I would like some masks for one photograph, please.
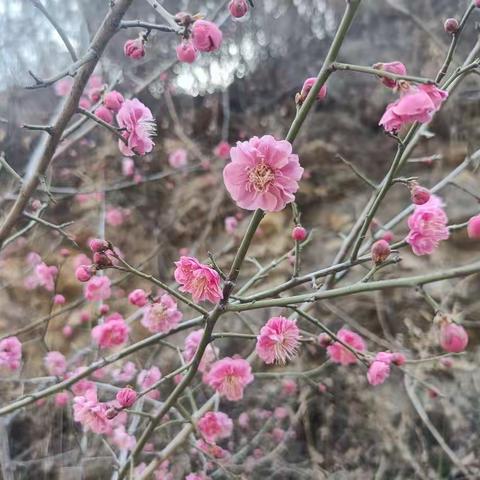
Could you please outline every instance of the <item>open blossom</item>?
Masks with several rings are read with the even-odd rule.
[[[108,207],[107,209],[105,218],[108,225],[115,227],[120,226],[124,223],[129,213],[129,211],[125,209],[112,207]]]
[[[203,328],[192,332],[186,337],[183,355],[185,361],[190,362],[193,358],[197,350],[204,332]],[[203,373],[207,372],[212,362],[214,362],[218,355],[219,350],[211,344],[208,344],[204,352],[198,368],[199,371]]]
[[[224,396],[229,400],[234,401],[242,399],[244,388],[254,380],[251,370],[251,366],[246,360],[239,358],[234,359],[229,356],[215,362],[212,366],[206,377],[206,382],[222,396]]]
[[[408,219],[408,225],[410,230],[406,240],[410,245],[415,255],[420,255],[431,254],[437,248],[440,241],[445,240],[449,238],[449,230],[447,224],[448,218],[443,208],[443,204],[440,198],[432,194],[429,201],[421,205],[416,205],[413,213]]]
[[[44,363],[47,370],[50,375],[57,376],[62,376],[66,372],[67,366],[66,360],[63,354],[57,351],[48,352],[44,359]]]
[[[175,262],[176,268],[174,274],[175,279],[181,286],[180,291],[190,293],[195,302],[206,300],[216,304],[223,296],[220,284],[221,280],[220,275],[213,269],[199,262],[196,258],[192,257],[181,256],[179,261]]]
[[[339,342],[335,342],[327,347],[327,353],[332,361],[343,365],[347,365],[357,363],[357,357],[340,343]],[[344,328],[343,328],[338,331],[337,336],[340,340],[354,349],[360,352],[367,350],[365,344],[362,338],[356,333]]]
[[[111,282],[108,276],[94,276],[85,284],[84,291],[84,295],[87,300],[92,301],[100,301],[107,300],[111,295]]]
[[[265,363],[270,364],[276,362],[280,364],[284,364],[289,360],[294,357],[299,346],[299,337],[300,335],[298,327],[295,321],[282,317],[272,317],[261,329],[257,339],[256,350],[257,354]]]
[[[143,370],[139,372],[137,379],[137,383],[142,390],[145,390],[151,387],[161,379],[162,377],[161,371],[155,365],[148,370]],[[155,399],[159,399],[160,393],[156,390],[152,390],[146,395],[150,398]]]
[[[94,327],[91,332],[92,340],[101,348],[110,348],[124,344],[128,339],[128,334],[130,329],[121,315],[117,313],[115,313],[106,318],[104,323]]]
[[[387,352],[379,352],[375,357],[368,370],[367,375],[367,379],[370,384],[374,386],[382,384],[387,379],[390,374],[390,364],[395,361],[395,354]]]
[[[166,333],[178,325],[182,318],[182,313],[178,310],[176,301],[168,294],[163,294],[158,302],[147,305],[144,309],[144,313],[141,324],[153,333],[157,333],[162,332]]]
[[[169,163],[172,168],[182,168],[186,166],[187,164],[188,159],[188,155],[186,150],[180,148],[170,153],[168,160]]]
[[[260,138],[254,137],[245,142],[237,142],[237,146],[230,150],[231,162],[227,164],[223,172],[224,181],[227,189],[232,197],[239,207],[249,210],[260,208],[270,212],[282,210],[286,205],[295,199],[294,195],[298,189],[298,182],[302,176],[303,170],[299,163],[298,156],[292,153],[292,146],[287,140],[277,140],[269,134]]]
[[[55,287],[55,282],[58,272],[57,267],[53,266],[49,266],[43,261],[37,262],[31,254],[36,253],[32,251],[29,255],[32,259],[28,261],[34,266],[34,270],[32,275],[28,277],[25,282],[27,288],[32,289],[38,286],[42,286],[48,291],[53,291]]]
[[[203,438],[210,443],[215,443],[217,440],[229,437],[231,435],[233,427],[233,422],[229,416],[222,412],[218,411],[219,412],[208,412],[201,417],[197,424],[197,426]]]
[[[394,62],[382,63],[378,63],[374,65],[374,68],[379,70],[398,75],[407,75],[407,70],[404,64],[398,61],[392,61]],[[394,89],[397,85],[397,81],[395,80],[384,77],[381,77],[381,82],[388,88]]]
[[[440,108],[441,104],[448,96],[448,92],[439,89],[434,85],[422,85],[418,87],[410,87],[407,91],[403,92],[400,98],[395,102],[388,105],[386,110],[379,123],[387,132],[396,132],[400,130],[403,125],[414,122],[426,123],[430,122],[435,112]]]
[[[120,450],[131,450],[135,447],[136,441],[135,436],[129,435],[124,426],[121,425],[115,428],[114,428],[112,433],[110,437],[113,444],[117,446]]]
[[[151,138],[155,133],[155,125],[153,116],[149,108],[137,99],[129,99],[124,101],[119,110],[116,117],[119,127],[123,129],[122,135],[127,141],[127,145],[119,139],[119,148],[123,155],[128,157],[136,154],[143,155],[152,151],[154,144]]]
[[[79,396],[85,396],[87,391],[90,390],[96,391],[96,384],[86,378],[82,378],[72,385],[71,388],[74,395]],[[74,370],[73,372],[67,373],[66,378],[71,378],[69,377],[75,376],[85,371],[86,367],[82,366]]]
[[[77,422],[81,423],[86,431],[91,431],[98,434],[102,434],[108,432],[110,429],[109,421],[106,415],[108,408],[107,404],[98,401],[96,391],[94,390],[87,390],[83,396],[77,396],[73,398],[74,406],[73,404],[74,420]]]
[[[122,367],[112,370],[111,374],[113,379],[117,382],[130,382],[135,376],[137,372],[137,369],[134,363],[128,360]]]
[[[461,325],[451,322],[443,322],[440,328],[440,342],[441,346],[445,351],[453,353],[457,353],[461,352],[465,350],[468,344],[468,335],[465,329]]]
[[[192,31],[192,39],[193,45],[198,51],[205,52],[211,52],[219,49],[222,42],[223,36],[221,31],[216,24],[205,20],[198,20],[193,24]]]
[[[22,345],[16,336],[12,336],[4,339],[0,341],[0,368],[3,367],[13,371],[13,370],[17,370],[20,366],[22,357]]]

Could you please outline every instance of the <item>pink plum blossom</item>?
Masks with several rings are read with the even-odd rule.
[[[373,386],[383,384],[390,374],[390,365],[394,359],[394,355],[388,352],[379,352],[375,357],[368,370],[367,375],[368,382]]]
[[[111,295],[111,282],[108,276],[93,276],[85,285],[84,290],[84,294],[85,298],[89,301],[103,301],[108,299]]]
[[[122,174],[127,177],[131,177],[134,176],[135,172],[135,164],[133,159],[127,157],[122,159]]]
[[[398,61],[392,61],[394,62],[382,63],[378,63],[374,65],[376,69],[390,73],[403,76],[407,74],[407,70],[404,64]],[[384,77],[381,77],[381,81],[387,88],[394,89],[397,85],[397,81],[395,80]]]
[[[308,94],[314,85],[317,79],[316,77],[310,77],[305,80],[300,94],[301,98],[302,102],[303,101],[307,98]],[[325,83],[320,89],[318,93],[316,98],[317,100],[321,100],[326,97],[327,93],[327,86]]]
[[[225,160],[229,158],[231,146],[230,145],[227,141],[221,141],[214,149],[213,151],[215,155],[221,159]]]
[[[326,348],[331,361],[344,365],[354,364],[357,363],[357,357],[340,343],[339,342],[335,342]],[[362,338],[356,333],[344,328],[343,328],[338,331],[337,335],[338,339],[352,348],[359,352],[363,352],[366,350],[366,346]]]
[[[107,210],[105,219],[106,219],[107,224],[113,227],[121,226],[124,222],[126,218],[126,213],[123,209],[119,208],[112,207],[108,207]]]
[[[161,371],[155,365],[148,370],[144,370],[140,371],[137,378],[137,382],[141,389],[145,390],[148,389],[158,382],[162,377]],[[160,395],[159,390],[152,390],[146,395],[150,398],[154,399],[158,399]]]
[[[464,351],[467,347],[469,338],[467,333],[465,329],[461,325],[451,322],[443,322],[440,328],[440,342],[441,346],[445,351],[453,353],[458,353]]]
[[[271,364],[275,362],[280,364],[284,364],[289,360],[295,356],[300,343],[299,342],[300,333],[296,321],[288,319],[284,317],[273,317],[261,328],[260,333],[257,337],[256,352],[259,357],[267,364]]]
[[[271,135],[266,135],[260,138],[255,137],[245,142],[237,142],[237,146],[230,150],[231,162],[227,164],[223,172],[224,181],[227,189],[232,197],[239,207],[249,210],[262,209],[269,212],[279,211],[295,199],[294,195],[299,188],[298,183],[304,170],[299,163],[298,156],[292,153],[292,146],[287,140],[275,140]]]
[[[122,425],[114,428],[112,433],[110,437],[113,444],[122,450],[131,450],[135,447],[136,441],[135,436],[129,435],[124,426]]]
[[[142,307],[145,306],[148,300],[148,297],[146,293],[143,289],[135,289],[128,295],[128,299],[129,303],[138,307]]]
[[[154,333],[159,333],[161,332],[166,333],[177,326],[182,318],[182,313],[178,310],[176,301],[169,294],[163,294],[160,298],[160,300],[144,307],[144,313],[141,324],[151,332]]]
[[[179,261],[175,262],[176,268],[174,274],[175,279],[181,286],[180,291],[190,293],[195,302],[207,300],[213,303],[218,302],[223,296],[220,284],[221,280],[220,275],[213,269],[199,262],[196,258],[192,257],[181,256]]]
[[[102,434],[108,432],[110,428],[109,421],[106,415],[108,408],[107,404],[98,401],[96,391],[94,390],[87,390],[83,396],[77,396],[73,398],[74,406],[73,404],[74,420],[77,422],[81,423],[86,431],[91,431],[98,434]]]
[[[117,313],[115,313],[105,319],[104,323],[94,327],[91,332],[92,340],[101,348],[110,348],[124,344],[128,340],[128,336],[130,329],[121,315]]]
[[[231,0],[228,7],[231,15],[235,18],[239,18],[243,17],[248,13],[249,7],[247,0]]]
[[[50,375],[57,376],[61,376],[65,374],[67,367],[67,363],[65,358],[63,354],[57,351],[51,351],[47,353],[44,359],[44,363],[47,370]]]
[[[208,412],[199,419],[197,426],[204,440],[210,443],[215,443],[217,440],[229,437],[231,435],[233,427],[233,423],[229,416],[222,412],[219,411],[215,412]]]
[[[137,369],[134,363],[128,360],[121,368],[119,368],[112,370],[112,378],[117,382],[130,382],[135,376],[137,372]]]
[[[125,56],[135,59],[141,59],[145,54],[145,43],[143,38],[139,37],[135,39],[131,39],[126,41],[123,48]]]
[[[413,213],[408,219],[408,226],[410,230],[406,240],[410,245],[415,255],[430,255],[437,248],[441,240],[449,239],[448,218],[443,208],[443,203],[439,197],[432,195],[427,203],[420,205],[416,205]]]
[[[176,169],[183,168],[187,165],[188,161],[188,155],[186,150],[181,148],[177,149],[170,153],[169,158],[168,156],[168,161],[171,167]]]
[[[121,408],[128,408],[132,406],[135,402],[137,398],[137,393],[133,389],[129,387],[125,387],[117,392],[116,396],[116,400]]]
[[[196,60],[198,53],[196,49],[191,41],[187,41],[183,40],[176,48],[176,52],[177,58],[180,62],[191,64]]]
[[[11,336],[13,337],[8,337],[0,341],[0,368],[6,368],[12,371],[16,370],[20,367],[22,356],[22,345],[16,336]]]
[[[472,239],[480,239],[480,214],[470,218],[468,222],[467,229],[468,237]]]
[[[235,401],[243,398],[244,388],[254,380],[251,370],[251,366],[246,360],[239,358],[234,359],[229,356],[215,362],[206,376],[206,382],[222,396],[225,396],[228,400]]]
[[[152,151],[154,144],[151,138],[155,133],[156,128],[152,114],[149,108],[139,101],[137,98],[125,100],[119,110],[116,116],[117,122],[120,128],[125,129],[121,134],[127,141],[127,145],[119,139],[119,148],[123,155],[129,157],[135,155],[144,155]]]
[[[204,332],[203,328],[192,332],[185,338],[185,346],[183,356],[186,362],[190,362],[193,358],[197,350]],[[214,362],[217,357],[219,352],[218,348],[213,346],[212,344],[208,344],[204,352],[198,368],[199,372],[205,373],[207,372],[212,362]]]
[[[104,103],[105,107],[114,112],[118,112],[120,108],[124,101],[124,97],[123,96],[120,92],[114,90],[107,93],[106,94],[103,100],[103,105]]]
[[[203,20],[198,20],[193,24],[192,31],[192,39],[193,45],[198,51],[205,52],[212,52],[219,49],[221,45],[223,37],[221,30],[219,29],[217,25],[209,21]]]

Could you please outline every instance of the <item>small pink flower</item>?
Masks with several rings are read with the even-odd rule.
[[[79,396],[85,396],[87,391],[91,390],[96,391],[96,387],[94,383],[86,378],[79,379],[75,384],[73,384],[71,388],[74,395]],[[66,377],[67,379],[71,377],[79,374],[84,372],[86,367],[82,366],[76,369],[72,372],[67,374]]]
[[[176,48],[176,52],[177,58],[180,62],[192,64],[196,60],[197,56],[197,51],[192,42],[190,41],[182,41]]]
[[[480,214],[470,218],[468,222],[467,229],[468,237],[472,239],[480,239]]]
[[[97,395],[95,390],[87,390],[84,396],[77,396],[73,398],[74,406],[73,404],[74,420],[77,422],[81,423],[86,431],[91,431],[98,434],[102,434],[108,432],[110,429],[109,421],[107,418],[106,414],[108,407],[105,403],[98,402]]]
[[[107,209],[106,216],[106,220],[107,224],[113,227],[121,226],[125,221],[126,217],[125,213],[122,208],[108,207]]]
[[[183,357],[186,362],[190,362],[193,358],[197,350],[204,333],[204,329],[200,329],[191,332],[186,338],[185,341]],[[215,347],[211,344],[208,344],[204,352],[198,368],[199,372],[205,373],[209,370],[211,363],[214,362],[217,357],[219,352],[217,347]]]
[[[435,195],[431,195],[429,201],[422,205],[416,205],[413,213],[408,219],[408,225],[410,230],[406,240],[410,245],[415,255],[420,255],[431,254],[438,247],[440,240],[445,240],[449,238],[449,230],[447,224],[448,218],[443,208],[443,204],[440,198],[436,197]]]
[[[254,378],[251,372],[251,366],[246,360],[239,358],[235,359],[226,357],[215,362],[212,366],[206,377],[206,382],[222,396],[224,396],[229,400],[234,401],[242,399],[245,386],[252,382]]]
[[[148,370],[144,370],[140,371],[137,378],[137,382],[141,389],[145,390],[151,387],[159,381],[163,377],[160,371],[155,365]],[[152,390],[146,395],[150,398],[154,399],[158,399],[160,395],[159,390]]]
[[[267,364],[271,364],[275,362],[280,364],[284,364],[295,356],[300,343],[299,342],[300,333],[296,322],[283,317],[273,317],[261,328],[260,333],[257,337],[256,351],[258,356]]]
[[[84,294],[85,298],[89,301],[103,301],[108,299],[111,295],[111,283],[110,279],[106,276],[95,276],[90,279],[86,284],[84,290]]]
[[[60,392],[55,395],[54,400],[55,406],[59,407],[63,407],[67,405],[70,399],[70,396],[68,392]]]
[[[158,302],[147,305],[144,309],[144,313],[141,324],[151,332],[154,333],[161,333],[159,332],[167,333],[178,325],[182,318],[182,313],[177,309],[177,304],[171,296],[167,294],[163,294]]]
[[[446,33],[453,34],[457,32],[458,30],[460,25],[458,20],[454,18],[447,18],[444,23],[444,29]]]
[[[70,325],[65,325],[62,329],[62,333],[65,338],[69,338],[72,337],[73,333],[73,327]]]
[[[422,205],[428,202],[430,198],[431,195],[429,190],[417,184],[415,184],[411,189],[411,199],[413,204],[418,205]]]
[[[143,155],[152,151],[154,144],[151,138],[155,133],[155,123],[151,111],[142,103],[137,98],[129,100],[125,100],[122,105],[116,116],[117,122],[120,128],[125,129],[121,134],[127,141],[127,145],[119,139],[119,148],[123,155],[129,157],[136,154]]]
[[[53,299],[53,303],[56,305],[64,305],[66,302],[66,300],[64,296],[60,294],[56,294]]]
[[[199,430],[205,441],[209,443],[214,443],[220,439],[227,438],[231,435],[233,427],[233,423],[229,416],[222,412],[208,412],[199,419],[197,425]]]
[[[231,235],[235,234],[238,227],[238,220],[233,216],[229,216],[224,219],[225,228],[226,232],[230,235]]]
[[[465,329],[460,325],[455,323],[447,322],[443,322],[440,328],[440,342],[441,346],[445,351],[453,353],[457,353],[461,352],[465,350],[468,344],[468,335]]]
[[[292,231],[291,235],[293,240],[298,241],[302,241],[306,239],[307,235],[307,230],[301,226],[295,226]]]
[[[193,45],[198,51],[205,52],[212,52],[219,49],[221,45],[223,37],[221,30],[214,23],[204,20],[198,20],[193,24],[192,31],[192,39]]]
[[[145,306],[148,300],[148,297],[146,293],[143,289],[135,289],[128,295],[128,299],[129,303],[138,307],[142,307]]]
[[[135,164],[133,159],[127,157],[122,159],[122,174],[127,177],[131,177],[134,176],[135,172]]]
[[[66,359],[63,354],[57,351],[48,352],[44,359],[44,363],[47,370],[50,375],[55,376],[61,376],[65,374],[67,367]]]
[[[228,7],[231,15],[236,18],[240,18],[245,16],[248,13],[249,7],[247,0],[231,0]]]
[[[124,96],[123,98],[122,94],[115,90],[108,92],[105,96],[102,103],[106,106],[105,107],[114,112],[117,113],[121,107],[124,101]]]
[[[92,105],[91,101],[86,97],[81,97],[79,101],[79,107],[88,110]]]
[[[102,120],[110,125],[113,121],[113,114],[107,107],[100,105],[95,111],[95,115],[101,120]]]
[[[390,244],[384,239],[380,239],[373,243],[371,249],[371,254],[373,262],[378,265],[384,262],[390,256],[391,252]]]
[[[213,151],[216,156],[220,158],[225,160],[229,158],[230,154],[231,147],[229,143],[226,141],[221,141],[214,149]]]
[[[81,282],[87,282],[91,279],[94,274],[94,272],[90,265],[81,265],[76,268],[75,275],[76,279]]]
[[[241,428],[246,429],[250,428],[249,427],[250,418],[248,413],[247,412],[243,412],[239,415],[238,420],[238,424],[239,424]]]
[[[376,69],[390,73],[403,76],[407,74],[407,70],[404,64],[398,61],[386,63],[380,63],[373,65]],[[395,80],[384,77],[381,77],[381,82],[388,88],[394,89],[397,85],[397,81]]]
[[[209,267],[200,263],[196,258],[192,257],[181,256],[179,261],[175,262],[176,268],[174,274],[175,279],[181,286],[180,291],[190,293],[195,302],[206,300],[216,304],[223,296],[220,284],[221,280],[220,276],[216,271]]]
[[[134,363],[128,360],[121,368],[114,369],[112,372],[112,378],[117,382],[130,382],[135,376],[137,372],[137,369]]]
[[[333,362],[345,365],[353,364],[357,363],[357,358],[353,353],[348,350],[339,342],[334,342],[333,344],[327,347],[327,352],[330,358]],[[338,331],[337,336],[340,340],[354,349],[359,352],[363,352],[367,349],[362,338],[356,333],[344,328],[343,328]]]
[[[129,435],[125,429],[124,425],[121,425],[115,428],[114,427],[111,437],[112,443],[117,446],[121,450],[131,450],[135,447],[136,441],[135,436]]]
[[[127,40],[125,43],[123,48],[125,56],[135,59],[139,59],[145,56],[145,43],[143,38],[139,38]]]
[[[184,149],[178,149],[169,154],[168,161],[171,167],[176,169],[183,168],[187,165],[188,161],[188,155],[186,150]]]
[[[286,396],[292,396],[296,394],[297,390],[297,383],[295,380],[291,379],[284,379],[281,384],[282,388],[282,394]]]
[[[305,101],[310,91],[315,83],[317,79],[316,77],[310,77],[305,80],[301,91],[301,97],[302,101]],[[319,93],[317,95],[317,100],[321,100],[326,97],[327,93],[327,86],[325,83],[320,89]]]
[[[22,356],[22,345],[16,336],[11,336],[13,337],[8,337],[0,341],[0,367],[6,368],[12,371],[16,370],[20,367]]]
[[[49,291],[53,291],[55,287],[55,280],[57,276],[58,272],[57,267],[53,266],[49,266],[42,262],[35,267],[35,275],[37,278],[38,285],[42,286]]]
[[[367,374],[367,378],[369,383],[374,386],[384,383],[390,374],[390,364],[382,361],[373,361],[368,370]]]
[[[132,388],[128,387],[126,387],[117,392],[116,397],[118,404],[121,408],[128,408],[132,406],[135,402],[137,398],[137,393]]]
[[[115,313],[105,319],[104,323],[94,327],[91,332],[92,340],[101,348],[109,348],[123,344],[128,340],[128,336],[130,329],[121,315],[117,313]]]
[[[298,156],[292,153],[292,147],[290,143],[284,140],[278,141],[268,134],[260,138],[254,137],[246,142],[237,142],[237,146],[231,149],[231,162],[224,167],[223,176],[226,187],[233,199],[239,207],[249,210],[260,208],[268,212],[279,211],[295,199],[294,193],[298,190],[298,182],[302,176],[303,170],[299,163]]]

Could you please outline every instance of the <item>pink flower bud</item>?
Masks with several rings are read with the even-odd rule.
[[[310,77],[305,80],[303,85],[302,88],[300,96],[302,101],[305,101],[310,91],[315,83],[317,79],[316,77]],[[327,86],[323,85],[320,90],[316,97],[319,101],[326,97],[327,93]]]
[[[90,320],[90,314],[88,312],[84,311],[85,312],[81,312],[80,319],[81,323],[88,323]]]
[[[390,256],[391,250],[389,243],[385,240],[382,239],[377,241],[372,245],[371,249],[371,253],[373,262],[377,265],[382,263]]]
[[[61,256],[65,258],[69,257],[71,252],[70,251],[68,248],[62,248],[59,253],[60,253]]]
[[[100,119],[109,124],[113,123],[113,115],[111,111],[107,108],[104,106],[99,106],[95,111],[95,115]]]
[[[118,112],[120,109],[124,101],[124,97],[117,91],[111,91],[106,94],[103,101],[104,106],[108,109],[114,112]]]
[[[383,234],[382,239],[390,243],[393,241],[394,237],[394,235],[392,231],[387,231]]]
[[[470,218],[468,222],[467,231],[469,238],[474,239],[480,239],[480,214]]]
[[[180,62],[192,64],[196,60],[197,56],[197,51],[193,45],[192,41],[182,41],[176,48],[176,52],[177,58]]]
[[[447,322],[443,322],[440,328],[440,344],[443,349],[448,352],[452,353],[456,353],[461,352],[465,350],[468,344],[468,334],[462,326],[455,323]]]
[[[85,265],[81,265],[76,269],[75,273],[76,279],[81,282],[87,282],[93,275],[92,268],[89,266]]]
[[[332,344],[332,338],[326,333],[321,333],[317,338],[318,344],[321,346],[319,347],[325,348]]]
[[[297,226],[293,228],[291,236],[296,241],[302,241],[306,239],[307,235],[307,230],[301,226]]]
[[[65,304],[66,301],[64,296],[60,294],[56,294],[53,299],[54,304],[58,305],[62,305]]]
[[[428,202],[431,196],[430,191],[427,189],[417,184],[415,184],[411,189],[411,199],[413,204],[418,205],[422,205]]]
[[[73,334],[73,327],[69,325],[65,325],[62,330],[62,333],[65,338],[70,338]]]
[[[108,249],[109,249],[109,244],[106,240],[95,238],[91,239],[89,243],[89,247],[92,252],[103,252]]]
[[[231,15],[236,18],[240,18],[244,16],[245,16],[249,9],[249,8],[248,4],[246,0],[231,0],[228,7]]]
[[[453,18],[448,18],[444,23],[444,29],[446,33],[453,34],[457,32],[459,28],[459,23],[457,19]]]
[[[106,304],[102,304],[99,309],[99,313],[102,315],[104,315],[108,313],[110,309],[110,307]]]
[[[205,20],[198,20],[193,24],[192,31],[192,38],[193,46],[198,50],[202,52],[212,52],[219,49],[222,43],[223,38],[223,34],[216,24]]]
[[[116,395],[116,399],[120,406],[120,407],[124,408],[128,408],[132,406],[135,402],[137,398],[137,393],[132,388],[128,387],[124,388],[122,388]]]
[[[142,289],[136,289],[129,294],[128,299],[131,304],[136,306],[138,307],[142,307],[146,305],[147,301],[147,296],[146,292]]]
[[[373,66],[373,68],[390,73],[397,75],[407,75],[407,70],[404,64],[395,60],[394,62],[382,63],[378,63]],[[395,80],[384,77],[381,77],[381,82],[388,88],[394,89],[397,85],[397,81]]]
[[[139,38],[135,39],[131,39],[126,42],[123,47],[125,56],[135,59],[139,59],[144,57],[145,53],[144,42],[143,38]]]
[[[112,266],[112,261],[111,259],[106,253],[102,252],[95,252],[93,256],[93,260],[94,264],[100,267],[107,267]]]
[[[393,363],[398,366],[403,366],[406,362],[406,357],[401,353],[393,353],[392,356],[392,363]]]

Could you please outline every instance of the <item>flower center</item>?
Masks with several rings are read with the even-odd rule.
[[[274,179],[275,177],[273,170],[267,165],[266,165],[263,160],[260,163],[250,170],[248,174],[248,178],[250,183],[257,192],[263,192],[267,191],[270,184]]]

